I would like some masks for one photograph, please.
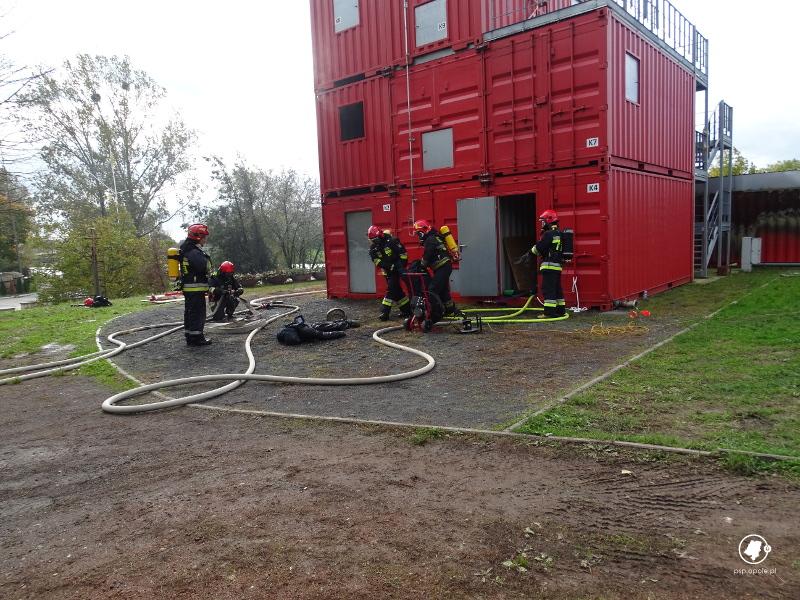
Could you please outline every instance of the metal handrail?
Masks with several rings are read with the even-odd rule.
[[[606,0],[606,2],[616,4],[701,73],[708,76],[708,41],[686,17],[667,0]],[[524,3],[525,8],[502,10],[495,15],[495,0],[488,0],[491,26],[493,30],[499,20],[506,22],[509,15],[514,15],[514,20],[524,20],[567,9],[574,5],[597,0],[538,0]]]
[[[618,5],[625,9],[627,13],[634,17],[660,39],[690,63],[703,74],[708,74],[708,40],[698,32],[696,27],[687,19],[667,0],[612,0]]]

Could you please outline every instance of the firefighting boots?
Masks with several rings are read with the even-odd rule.
[[[202,335],[196,335],[186,336],[186,340],[187,346],[206,346],[211,344],[213,342],[209,339],[205,338],[205,336],[201,334]]]
[[[457,308],[454,302],[451,300],[446,302],[444,306],[445,314],[449,316],[457,315],[461,312]]]
[[[380,321],[385,321],[389,320],[391,311],[390,307],[388,307],[384,305],[383,307],[382,305],[381,311],[378,317]]]

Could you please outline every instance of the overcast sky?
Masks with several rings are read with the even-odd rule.
[[[226,2],[199,0],[0,0],[3,11],[2,29],[13,33],[2,41],[2,52],[17,65],[41,64],[55,67],[77,53],[129,55],[134,67],[144,70],[168,90],[168,101],[199,134],[202,154],[216,153],[230,160],[238,154],[253,166],[276,170],[289,167],[318,178],[316,131],[308,0],[230,0]],[[781,159],[800,158],[800,84],[797,69],[797,28],[800,21],[800,1],[784,0],[757,3],[743,0],[673,0],[673,4],[710,40],[709,80],[711,105],[723,99],[734,107],[734,144],[760,167]]]

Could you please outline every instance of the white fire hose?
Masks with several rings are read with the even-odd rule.
[[[413,370],[395,374],[369,377],[339,378],[320,378],[254,374],[255,360],[251,346],[252,338],[268,324],[299,311],[300,306],[282,305],[290,310],[266,319],[261,325],[251,331],[244,342],[249,362],[247,370],[243,373],[205,375],[170,380],[146,385],[111,396],[102,403],[102,408],[105,412],[117,414],[129,414],[173,407],[201,401],[219,396],[238,387],[249,380],[310,385],[369,385],[404,380],[422,375],[435,368],[435,359],[427,353],[380,338],[381,334],[400,329],[404,326],[387,327],[375,331],[372,336],[375,341],[386,346],[417,355],[426,360],[427,365]],[[0,376],[21,373],[29,373],[0,379],[0,385],[10,384],[58,373],[77,368],[85,364],[112,357],[128,349],[136,347],[183,329],[183,322],[170,322],[132,328],[112,333],[106,338],[118,347],[70,359],[0,370]],[[222,387],[188,396],[145,404],[119,406],[118,402],[159,389],[206,381],[232,381]],[[115,337],[162,327],[172,328],[131,344],[120,341]],[[259,307],[265,302],[279,298],[317,292],[307,292],[299,294],[290,294],[254,300],[252,304]]]

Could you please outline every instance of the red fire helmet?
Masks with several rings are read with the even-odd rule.
[[[413,223],[413,231],[418,234],[424,234],[428,233],[431,229],[431,225],[425,220],[418,220]]]
[[[547,224],[551,224],[558,221],[558,215],[554,210],[548,209],[543,212],[538,218],[543,221]]]
[[[209,231],[208,227],[204,224],[193,224],[188,227],[187,231],[188,233],[187,238],[194,240],[198,240],[209,235]]]

